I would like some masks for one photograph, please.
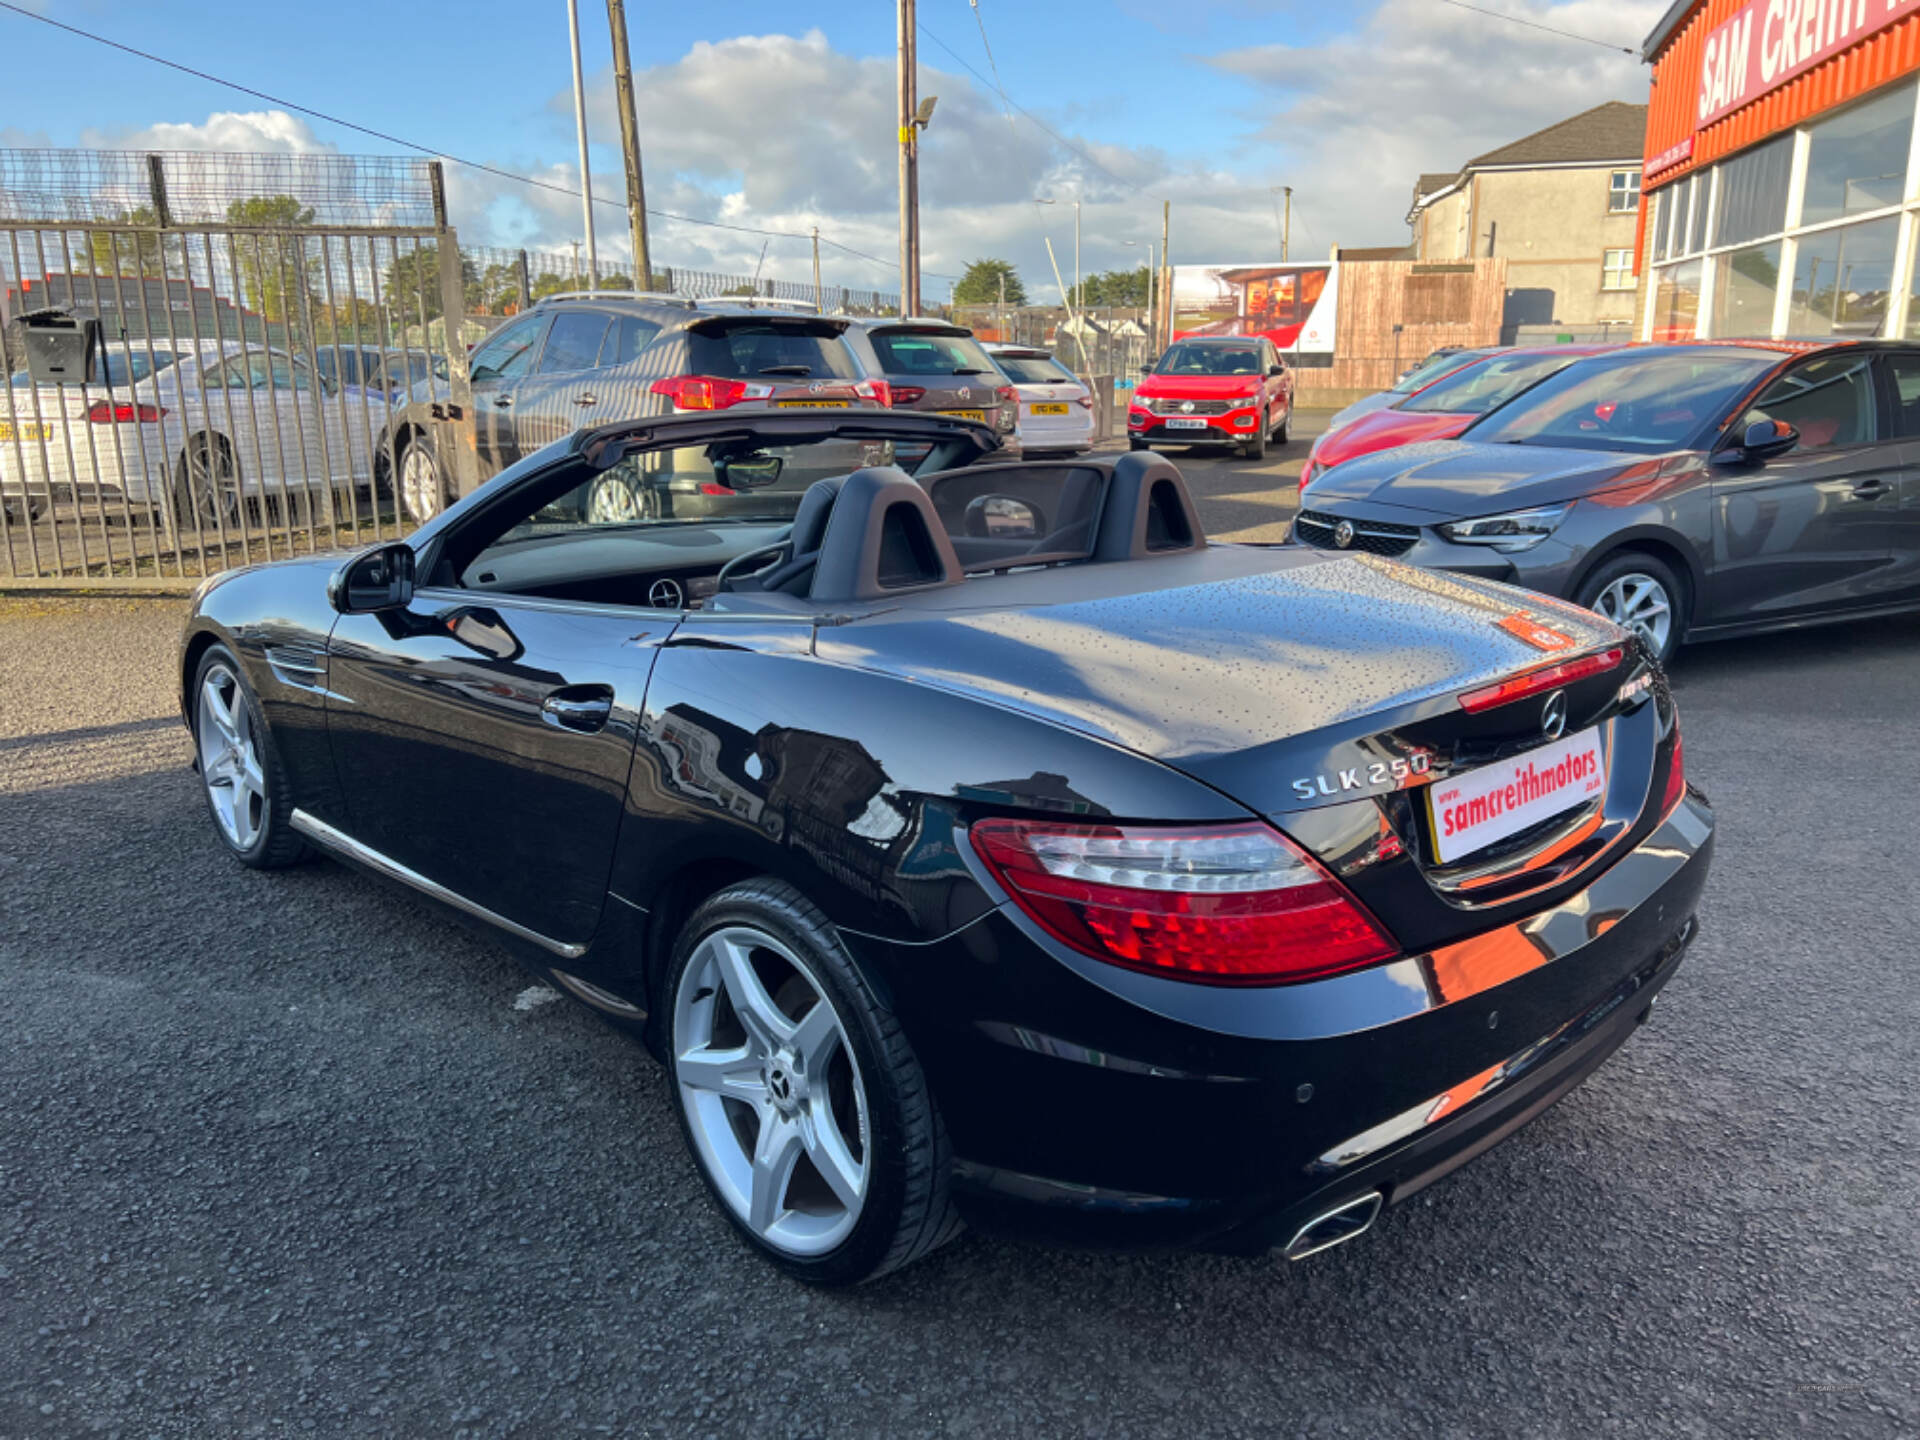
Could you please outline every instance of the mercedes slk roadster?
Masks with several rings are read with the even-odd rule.
[[[687,1149],[722,1213],[765,1257],[816,1284],[850,1284],[916,1260],[969,1222],[1097,1245],[1308,1254],[1360,1235],[1378,1215],[1510,1134],[1588,1076],[1644,1019],[1693,938],[1714,818],[1685,780],[1676,710],[1662,674],[1630,632],[1557,600],[1367,555],[1208,542],[1179,471],[1153,453],[1009,464],[988,426],[918,413],[772,411],[660,417],[588,429],[515,465],[402,542],[226,573],[196,595],[178,657],[182,699],[216,835],[240,862],[268,871],[320,852],[412,888],[486,929],[575,999],[637,1033],[668,1068]],[[620,520],[584,500],[609,473],[649,498]]]

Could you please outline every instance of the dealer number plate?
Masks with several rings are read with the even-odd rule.
[[[984,410],[972,409],[965,409],[961,410],[947,410],[940,413],[948,417],[984,422],[986,417]]]
[[[846,400],[784,400],[775,402],[778,408],[829,409],[841,409],[850,408]]]
[[[1035,403],[1029,406],[1031,414],[1038,415],[1066,415],[1070,413],[1070,405],[1063,403]]]
[[[17,438],[23,441],[50,441],[53,437],[53,428],[50,424],[34,422],[21,422],[16,426],[13,422],[0,421],[0,442],[10,442]]]
[[[1605,793],[1606,763],[1600,730],[1596,727],[1542,748],[1435,783],[1427,791],[1435,856],[1447,864]]]
[[[1205,419],[1177,417],[1167,419],[1165,423],[1168,429],[1199,430],[1204,430],[1208,428],[1208,423]]]

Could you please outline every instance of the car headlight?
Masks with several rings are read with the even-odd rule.
[[[1491,546],[1503,552],[1512,553],[1530,549],[1552,534],[1569,509],[1570,505],[1560,505],[1442,524],[1436,527],[1444,537],[1456,543]]]

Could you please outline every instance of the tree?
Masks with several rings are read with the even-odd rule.
[[[399,253],[387,268],[383,284],[384,301],[392,308],[396,325],[417,325],[423,316],[429,322],[442,314],[437,243],[421,243]],[[463,285],[470,293],[480,280],[472,260],[462,254],[460,265]]]
[[[1147,306],[1149,293],[1149,273],[1145,265],[1133,270],[1114,270],[1088,275],[1083,278],[1076,300],[1076,306],[1107,306],[1141,308]]]
[[[171,273],[186,275],[182,237],[157,233],[129,235],[107,231],[88,231],[86,239],[86,262],[95,275],[145,276],[159,278]],[[158,220],[150,206],[138,206],[119,217],[119,224],[146,227],[158,232]]]
[[[1002,300],[1011,305],[1027,304],[1027,295],[1022,282],[1011,262],[1002,259],[982,258],[970,262],[955,288],[953,300],[956,305],[996,304]],[[1000,288],[1004,279],[1004,295]]]
[[[319,260],[307,254],[303,240],[290,247],[278,236],[230,236],[234,263],[239,272],[245,303],[267,320],[296,327],[311,304],[317,284]],[[251,228],[287,230],[310,226],[314,218],[313,208],[302,205],[294,195],[253,196],[231,202],[225,215],[230,224]]]
[[[530,285],[530,296],[536,300],[549,295],[577,290],[581,288],[583,282],[575,276],[563,275],[550,271],[544,271],[534,277]]]

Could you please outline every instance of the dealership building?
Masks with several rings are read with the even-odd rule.
[[[1640,335],[1647,339],[1834,335],[1920,338],[1920,297],[1915,296],[1920,210],[1920,0],[1676,0],[1641,49],[1654,68],[1644,154],[1640,250],[1645,275]]]

